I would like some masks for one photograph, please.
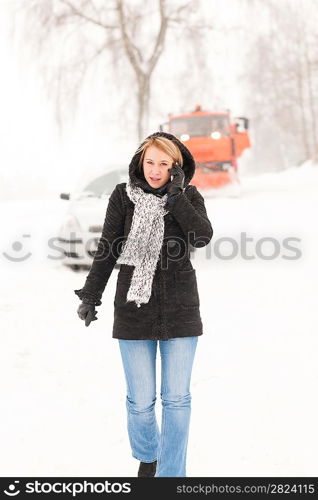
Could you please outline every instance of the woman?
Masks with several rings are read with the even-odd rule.
[[[97,319],[95,307],[101,304],[101,297],[116,262],[120,264],[114,303],[114,319],[112,337],[118,339],[127,388],[126,404],[128,433],[133,457],[140,461],[138,477],[186,477],[186,458],[191,408],[190,379],[198,338],[203,332],[196,275],[189,258],[189,246],[202,247],[208,244],[212,237],[213,230],[207,215],[203,198],[195,186],[189,184],[195,172],[195,162],[189,150],[172,134],[157,132],[146,138],[136,151],[129,166],[129,178],[127,183],[118,184],[110,196],[102,233],[84,288],[74,291],[82,301],[78,309],[78,314],[88,327],[90,321]],[[156,356],[158,342],[161,356],[161,388],[162,410],[161,434],[158,427],[155,413],[156,391]]]

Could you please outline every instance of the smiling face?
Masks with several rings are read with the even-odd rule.
[[[158,188],[164,185],[170,178],[170,172],[167,171],[172,167],[173,162],[173,158],[163,151],[155,146],[151,145],[146,149],[143,161],[143,169],[145,178],[148,183],[151,187]]]

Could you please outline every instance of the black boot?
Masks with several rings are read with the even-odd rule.
[[[150,463],[140,462],[140,464],[138,472],[138,477],[154,477],[156,472],[156,469],[157,461],[155,461]]]

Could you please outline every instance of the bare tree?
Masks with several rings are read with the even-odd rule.
[[[168,5],[167,0],[158,0],[157,9],[153,9],[154,3],[144,5],[132,3],[127,0],[111,0],[107,2],[99,0],[27,0],[26,7],[28,23],[27,30],[33,32],[31,40],[44,58],[50,41],[62,39],[65,44],[61,48],[61,59],[50,63],[48,87],[53,88],[57,106],[57,117],[60,127],[62,127],[64,102],[73,103],[72,109],[76,108],[77,99],[87,74],[92,66],[97,66],[101,60],[106,66],[107,57],[112,56],[112,68],[116,71],[119,61],[124,57],[132,70],[136,84],[136,95],[137,113],[136,124],[139,141],[144,135],[149,115],[149,101],[151,90],[152,76],[165,47],[165,43],[168,30],[183,26],[189,29],[203,30],[211,28],[202,22],[191,24],[191,14],[196,12],[198,0],[192,0],[177,6],[175,1]],[[151,29],[149,39],[138,41],[138,34],[151,15],[158,19],[151,18],[151,24],[158,29]],[[128,83],[127,88],[134,87]],[[146,52],[151,54],[146,58]]]
[[[318,97],[317,92],[315,88],[315,84],[314,67],[313,63],[310,57],[310,52],[311,52],[309,44],[307,31],[305,26],[304,31],[304,41],[303,45],[304,49],[303,54],[304,54],[305,68],[306,74],[305,74],[307,86],[308,94],[308,111],[310,115],[311,121],[312,155],[314,160],[318,162],[318,139],[317,132],[318,134],[317,125],[317,105]]]
[[[316,121],[318,101],[317,82],[317,71],[312,54],[315,54],[314,22],[310,28],[308,24],[308,12],[312,18],[318,15],[318,8],[312,0],[306,0],[306,9],[296,1],[283,0],[279,3],[272,0],[267,0],[266,4],[260,0],[254,0],[248,5],[253,7],[258,17],[262,15],[265,21],[260,27],[251,27],[250,35],[253,40],[248,53],[248,63],[246,67],[246,81],[249,89],[248,99],[259,133],[257,138],[258,146],[263,153],[263,158],[272,161],[271,153],[275,152],[277,156],[275,164],[283,164],[285,168],[292,162],[298,163],[310,158],[317,161],[317,125]],[[265,144],[270,140],[271,147]]]

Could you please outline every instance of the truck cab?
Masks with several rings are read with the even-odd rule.
[[[217,112],[203,110],[198,104],[192,112],[176,115],[169,114],[169,118],[167,122],[159,126],[159,130],[168,132],[176,136],[191,151],[196,163],[196,171],[191,183],[203,191],[211,189],[217,189],[233,183],[239,183],[237,158],[241,156],[244,150],[251,146],[248,131],[249,120],[245,117],[236,117],[233,121],[229,110]]]

